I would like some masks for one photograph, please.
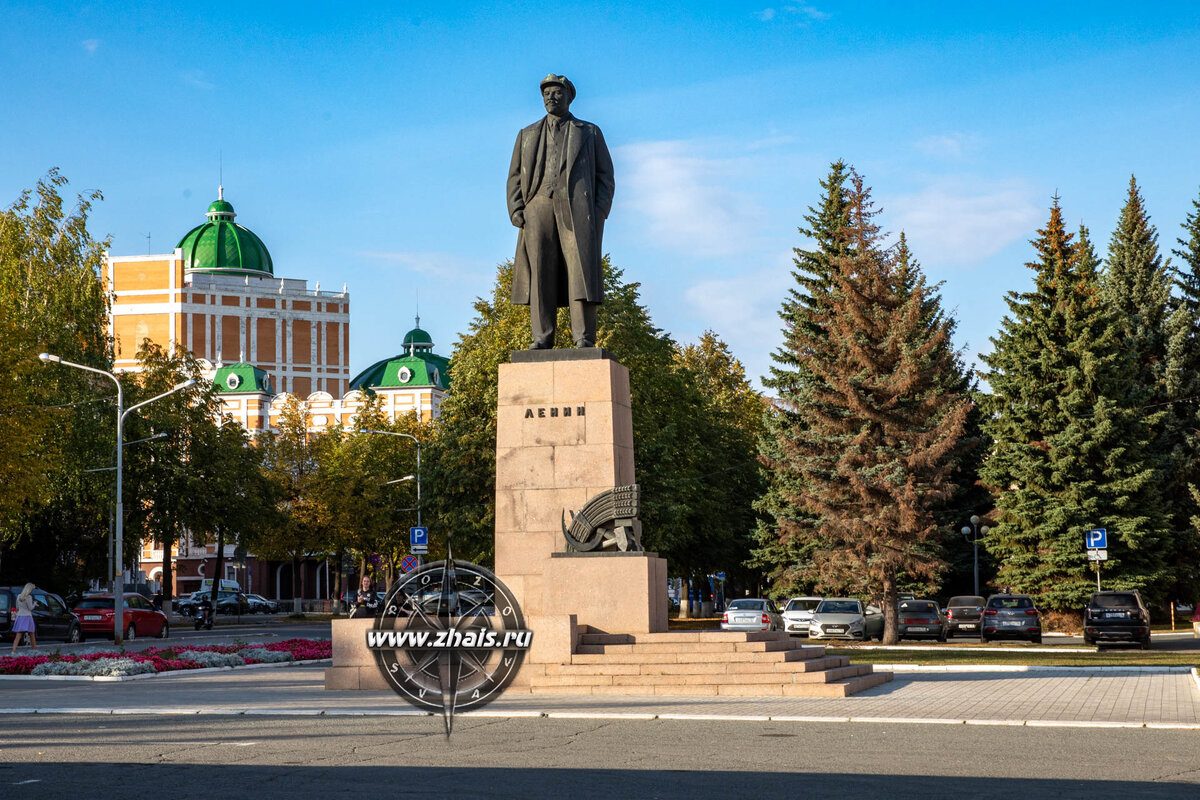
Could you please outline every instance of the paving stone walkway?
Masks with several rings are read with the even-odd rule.
[[[513,695],[502,697],[478,713],[488,715],[617,716],[884,721],[899,720],[956,723],[1169,726],[1200,726],[1200,692],[1191,673],[1159,673],[1079,670],[1048,672],[897,673],[894,681],[848,698],[625,697],[542,695]],[[332,692],[323,690],[323,665],[198,674],[177,673],[143,680],[112,683],[61,681],[0,681],[0,712],[60,711],[114,713],[388,714],[419,713],[394,695],[382,692]]]

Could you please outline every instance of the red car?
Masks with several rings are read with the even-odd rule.
[[[163,613],[155,610],[149,600],[137,593],[125,593],[124,598],[123,628],[125,640],[131,640],[139,636],[155,636],[159,638],[168,638],[170,631],[168,619]],[[113,636],[114,599],[112,594],[87,596],[79,601],[73,610],[80,621],[84,632],[88,635],[98,635]]]

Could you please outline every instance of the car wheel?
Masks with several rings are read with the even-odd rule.
[[[1030,638],[1032,644],[1042,644],[1042,637],[1040,634]]]
[[[1083,639],[1085,646],[1094,646],[1096,641],[1084,635]]]
[[[164,620],[158,634],[158,638],[163,639],[169,638],[170,634],[170,627],[168,622]]]
[[[132,622],[126,631],[124,635],[124,639],[131,641],[136,638],[136,630],[135,626]]]
[[[72,625],[68,634],[67,643],[79,643],[83,641],[83,636],[81,628],[77,625]]]
[[[946,643],[948,638],[947,634],[943,632],[942,634],[938,636],[937,641],[940,643]]]
[[[985,645],[990,643],[990,639],[989,638],[985,636],[981,636],[980,639],[980,643]]]
[[[1145,650],[1149,650],[1151,645],[1151,637],[1148,635],[1141,643],[1141,649]]]

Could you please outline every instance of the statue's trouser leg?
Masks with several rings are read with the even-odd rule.
[[[534,348],[553,348],[556,326],[557,302],[560,265],[563,261],[552,199],[538,195],[525,208],[524,242],[531,269],[530,280],[530,314]]]
[[[597,310],[598,304],[579,300],[570,300],[570,309],[572,324],[572,332],[576,347],[594,347],[596,338]]]

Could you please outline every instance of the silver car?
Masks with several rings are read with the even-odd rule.
[[[787,603],[782,613],[786,631],[793,636],[807,636],[809,631],[809,625],[814,611],[821,601],[820,597],[807,596],[803,597],[792,597]]]
[[[722,618],[721,627],[722,631],[776,631],[784,629],[784,620],[771,599],[741,598],[730,602]]]
[[[809,625],[809,639],[846,639],[864,641],[874,638],[882,638],[883,628],[883,615],[880,609],[874,606],[864,607],[861,601],[851,598],[827,598],[822,600],[815,610]]]

